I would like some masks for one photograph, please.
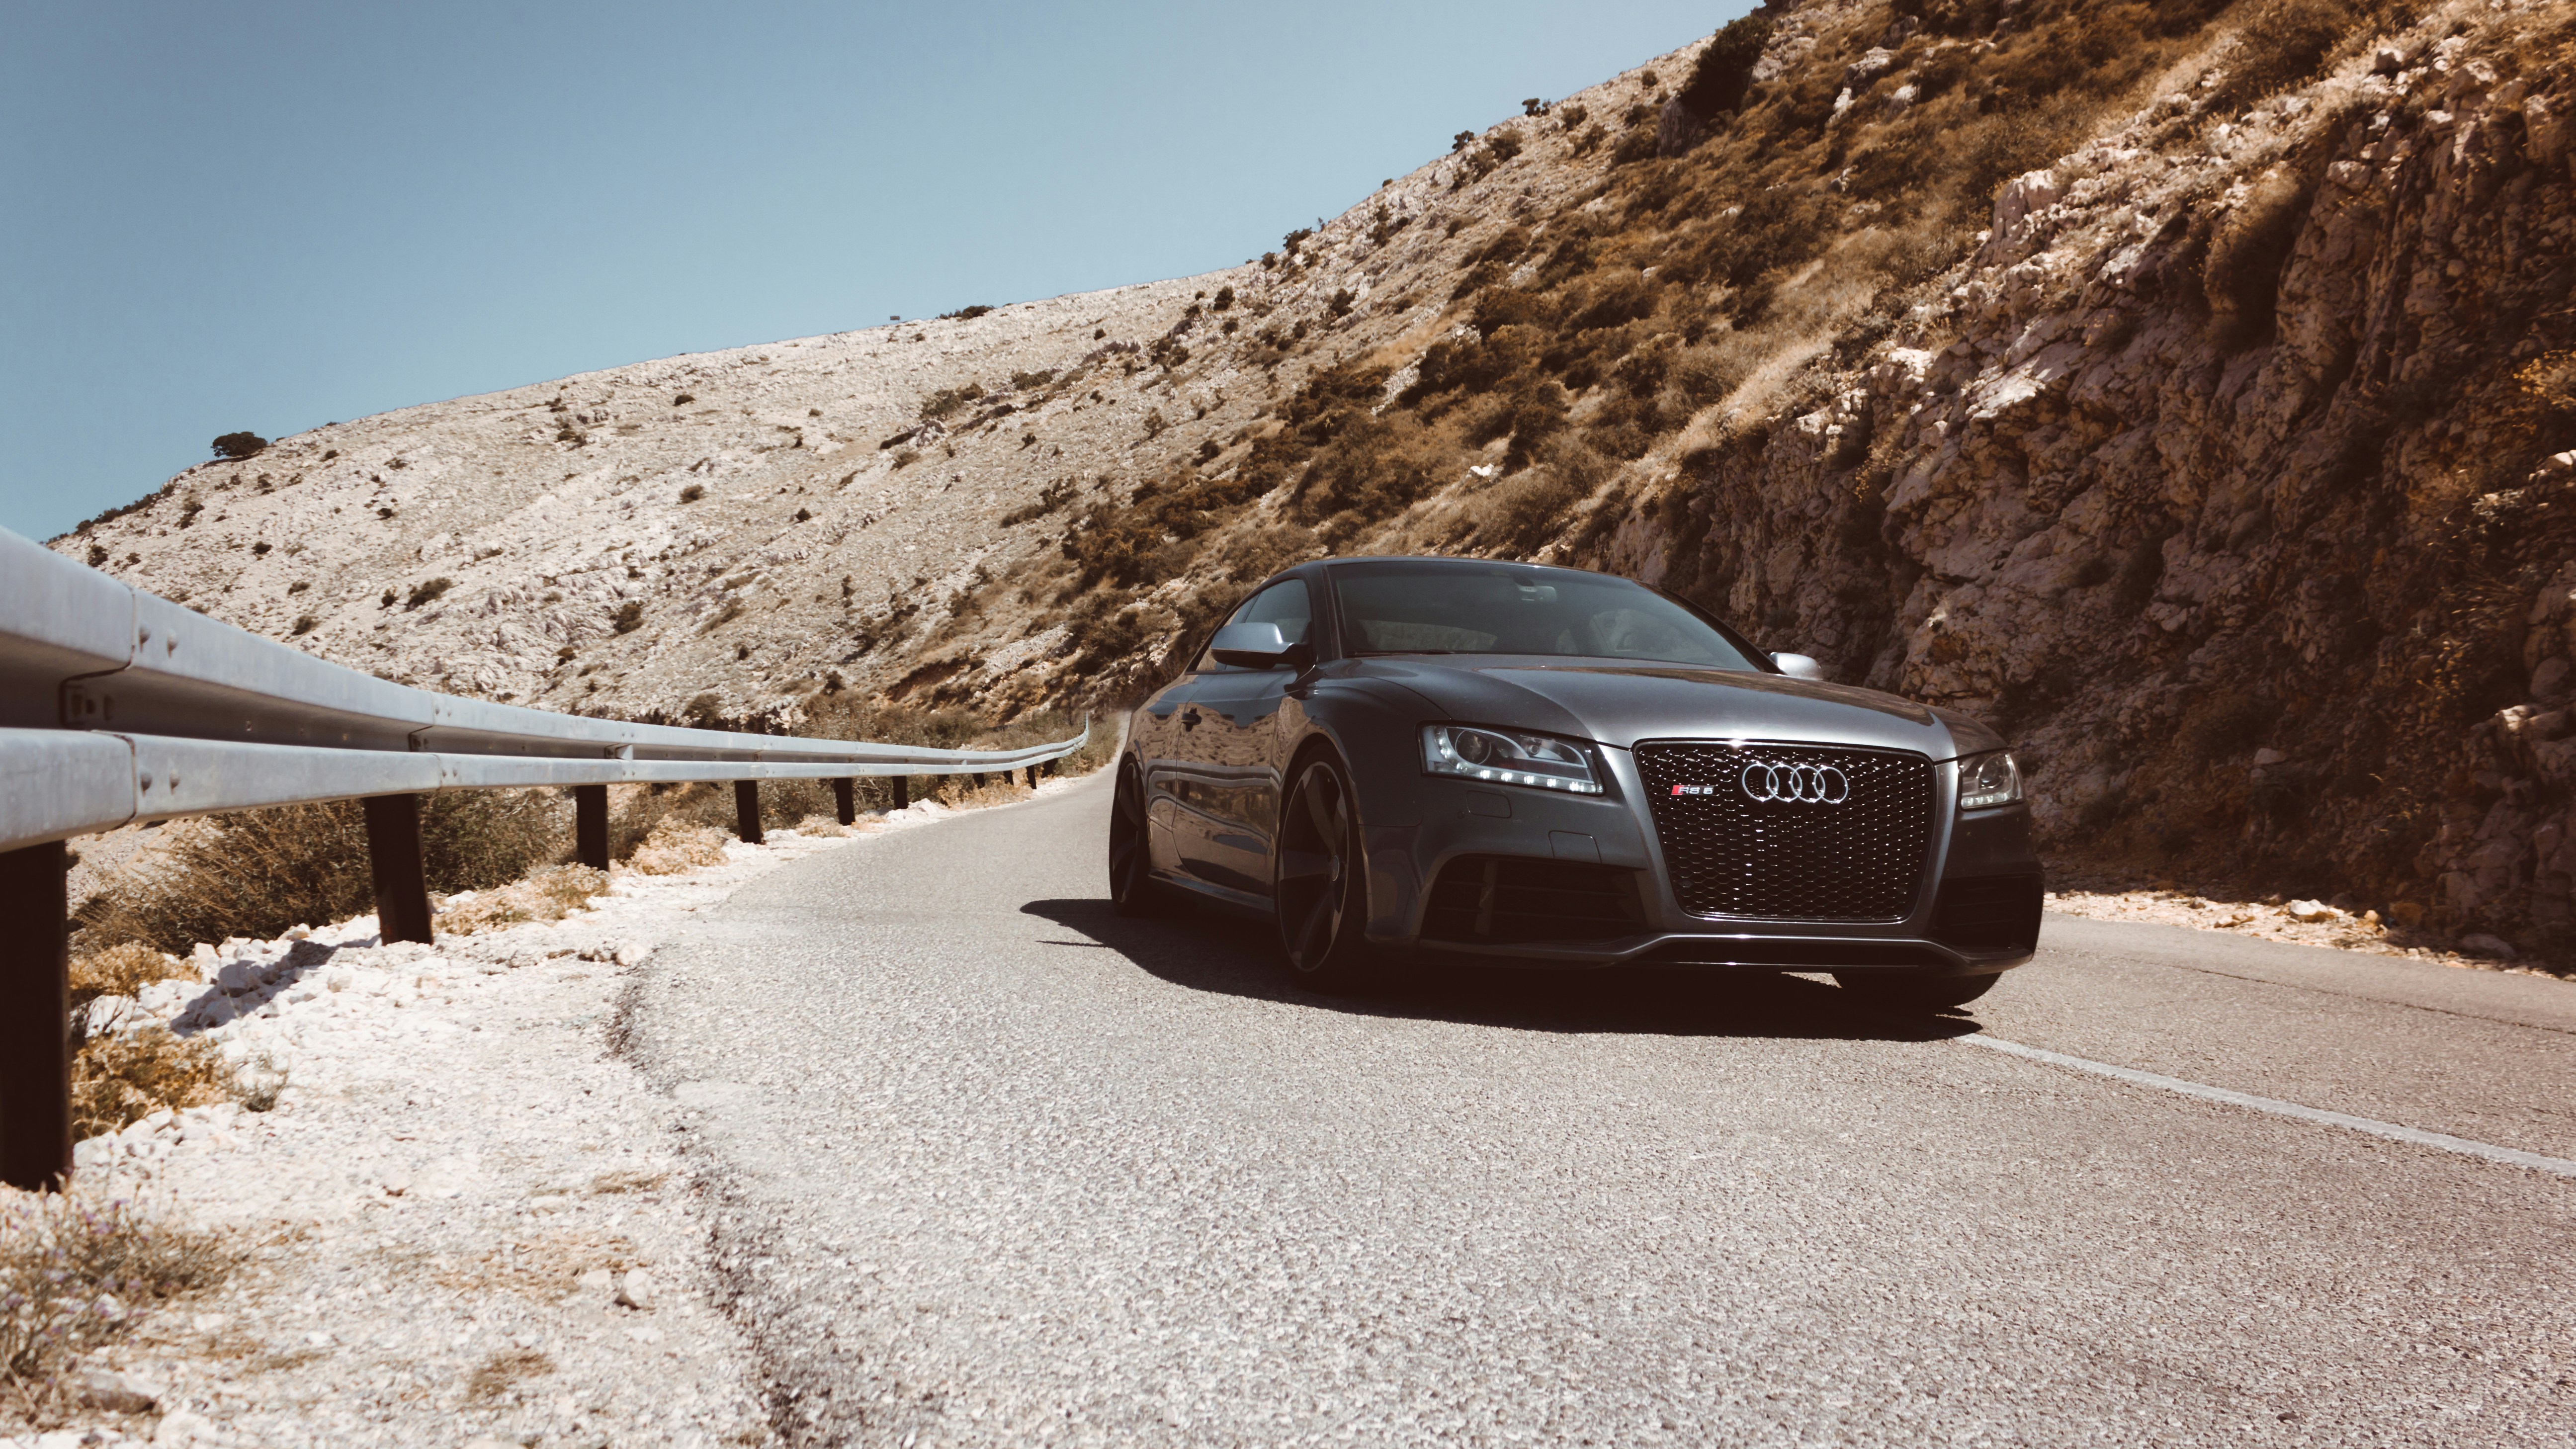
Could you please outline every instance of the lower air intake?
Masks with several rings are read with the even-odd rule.
[[[1546,859],[1497,856],[1461,856],[1446,863],[1430,892],[1423,932],[1425,939],[1450,943],[1499,945],[1605,941],[1637,934],[1643,930],[1643,915],[1632,872],[1611,867]]]
[[[2035,950],[2044,900],[2043,878],[2032,874],[1945,881],[1942,886],[1930,936],[1943,944],[1963,951]]]

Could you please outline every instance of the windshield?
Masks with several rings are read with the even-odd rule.
[[[1743,650],[1687,607],[1633,582],[1601,576],[1501,564],[1479,567],[1444,564],[1412,567],[1397,564],[1333,570],[1334,585],[1347,645],[1355,654],[1452,653],[1547,655],[1645,660],[1759,671]]]

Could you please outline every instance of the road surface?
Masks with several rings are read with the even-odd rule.
[[[2536,1444],[2576,1440],[2576,986],[2161,927],[2050,918],[2039,959],[1961,1015],[1915,1022],[1861,1012],[1824,980],[1470,972],[1419,975],[1372,999],[1315,998],[1281,982],[1262,926],[1207,914],[1127,922],[1103,898],[1106,777],[1072,790],[817,857],[753,884],[658,957],[624,1008],[627,1048],[692,1114],[693,1159],[717,1206],[717,1247],[790,1442],[849,1444]]]

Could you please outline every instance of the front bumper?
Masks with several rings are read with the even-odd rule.
[[[1603,797],[1580,797],[1421,775],[1371,780],[1362,795],[1376,807],[1364,825],[1371,903],[1368,937],[1384,946],[1531,966],[1654,966],[1771,971],[1883,969],[1946,976],[1992,974],[2025,963],[2035,950],[2041,879],[2026,804],[1960,815],[1955,762],[1937,763],[1931,844],[1914,905],[1903,920],[1865,922],[1700,916],[1685,911],[1674,894],[1631,755],[1605,749],[1613,786]],[[1490,860],[1503,865],[1482,875],[1484,904],[1491,907],[1516,884],[1525,900],[1552,896],[1551,875],[1605,900],[1612,890],[1634,891],[1634,915],[1615,929],[1584,923],[1585,939],[1539,939],[1502,925],[1506,911],[1466,914],[1458,876],[1483,870]]]

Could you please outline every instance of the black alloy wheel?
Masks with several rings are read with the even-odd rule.
[[[1108,835],[1108,862],[1111,903],[1116,914],[1129,917],[1152,914],[1162,906],[1161,889],[1151,878],[1144,790],[1139,766],[1131,759],[1122,762],[1116,780],[1112,815]]]
[[[1359,985],[1373,963],[1365,938],[1366,902],[1358,823],[1346,777],[1334,759],[1319,756],[1301,768],[1286,800],[1279,836],[1273,903],[1282,945],[1293,979],[1313,990],[1347,991]]]
[[[1900,1011],[1927,1011],[1964,1005],[1986,994],[2001,978],[2001,973],[1968,976],[1926,977],[1896,972],[1834,972],[1837,986],[1876,1007]]]

